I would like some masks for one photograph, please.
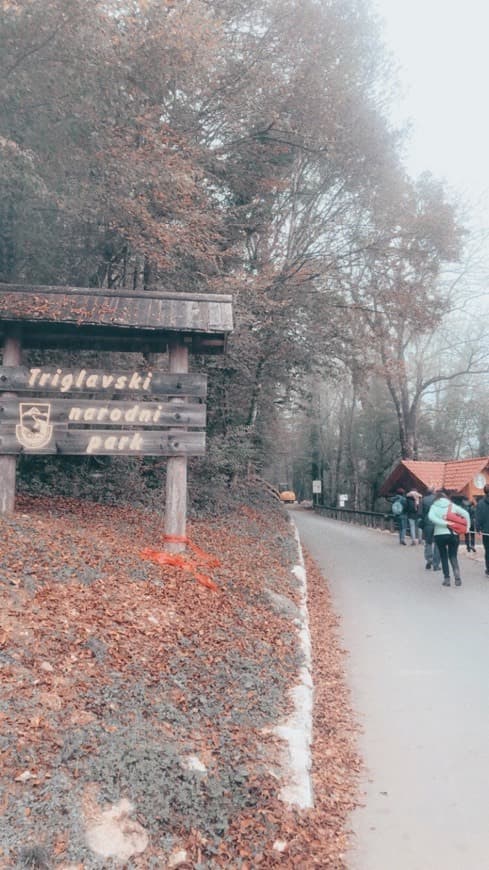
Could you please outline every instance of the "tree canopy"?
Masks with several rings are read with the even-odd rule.
[[[390,126],[385,111],[394,80],[375,16],[365,0],[124,0],[1,0],[0,64],[3,86],[0,98],[0,281],[50,283],[234,293],[237,327],[224,363],[211,362],[215,400],[208,430],[218,446],[229,446],[234,470],[268,465],[279,408],[299,394],[311,372],[330,379],[350,371],[355,397],[367,398],[369,378],[383,379],[395,411],[402,455],[416,455],[419,404],[424,388],[410,362],[416,341],[429,333],[448,307],[438,280],[445,264],[459,258],[463,238],[454,209],[440,183],[427,176],[415,183],[405,175],[400,154],[401,136]]]

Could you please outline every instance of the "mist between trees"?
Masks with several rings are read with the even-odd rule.
[[[310,497],[311,477],[322,476],[329,500],[348,492],[351,506],[375,506],[379,483],[399,457],[442,458],[489,453],[489,417],[483,373],[488,369],[486,333],[465,320],[463,287],[470,287],[464,245],[471,244],[457,208],[440,182],[429,175],[408,179],[401,161],[403,134],[389,125],[386,108],[395,97],[395,77],[381,41],[378,23],[363,0],[138,0],[0,0],[0,155],[0,278],[2,282],[234,293],[236,328],[224,359],[193,359],[194,368],[209,370],[208,457],[193,463],[194,492],[221,499],[220,490],[255,472]],[[57,460],[56,472],[44,458],[22,460],[25,480],[42,489],[69,475],[76,492],[92,474],[110,474],[111,460]],[[158,490],[164,468],[155,460],[129,460],[123,484],[143,491]],[[101,366],[95,355],[72,353],[67,361]],[[53,363],[54,355],[30,353],[27,363]],[[104,492],[120,495],[121,475],[117,472]]]

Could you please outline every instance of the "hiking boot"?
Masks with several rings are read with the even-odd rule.
[[[449,577],[445,577],[442,583],[443,586],[450,586],[450,579]]]
[[[462,585],[462,581],[460,577],[456,577],[455,580],[455,586],[460,586]]]
[[[431,570],[432,567],[432,563],[428,561],[425,566],[426,571],[427,570]]]

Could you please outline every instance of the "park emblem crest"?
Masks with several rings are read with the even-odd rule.
[[[53,427],[50,423],[51,403],[31,403],[19,403],[19,412],[20,422],[16,426],[16,436],[18,441],[26,449],[39,449],[47,446],[51,439],[53,432]]]

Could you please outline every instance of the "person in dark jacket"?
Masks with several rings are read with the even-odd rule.
[[[424,541],[424,546],[425,568],[429,571],[432,567],[434,571],[440,570],[440,554],[434,538],[434,525],[428,518],[429,510],[435,499],[435,491],[433,487],[429,487],[421,502],[420,518]]]
[[[467,511],[470,517],[470,527],[469,531],[465,536],[465,544],[468,552],[476,552],[475,545],[475,505],[474,501],[466,497],[464,497],[461,502],[461,506]]]
[[[479,500],[476,507],[475,522],[477,531],[482,533],[482,542],[484,547],[485,561],[485,572],[486,576],[489,576],[489,486],[487,483],[484,487],[484,497]]]

